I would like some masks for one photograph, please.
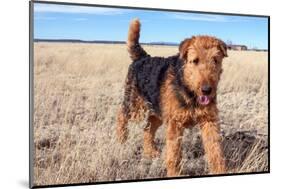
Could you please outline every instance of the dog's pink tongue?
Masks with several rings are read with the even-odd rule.
[[[210,98],[208,96],[204,95],[203,96],[199,96],[198,99],[199,103],[202,105],[208,105],[210,101]]]

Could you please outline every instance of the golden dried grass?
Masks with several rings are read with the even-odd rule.
[[[157,145],[162,151],[160,158],[152,160],[142,159],[142,127],[145,122],[129,124],[130,134],[128,141],[124,146],[116,143],[115,128],[116,111],[121,102],[124,81],[130,61],[125,45],[90,44],[52,43],[35,43],[34,72],[34,111],[34,180],[36,185],[63,184],[105,181],[152,178],[160,178],[166,176],[164,157],[165,153],[164,127],[160,127],[156,137]],[[267,147],[268,103],[268,65],[266,52],[230,51],[229,56],[223,63],[224,72],[219,86],[218,103],[220,115],[224,149],[230,173],[243,172],[255,172],[266,171],[268,167]],[[185,131],[183,142],[183,158],[181,164],[182,175],[204,175],[208,174],[200,137],[196,128]],[[156,56],[167,56],[177,53],[177,47],[151,46],[143,47],[151,54]]]

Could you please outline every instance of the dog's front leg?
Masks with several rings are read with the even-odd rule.
[[[179,165],[179,164],[181,160],[181,144],[182,140],[183,130],[182,126],[178,124],[175,122],[170,122],[167,127],[166,134],[166,146],[167,144],[166,158],[167,176],[173,177],[171,176],[177,176],[180,174]]]
[[[221,142],[221,138],[219,133],[220,129],[218,124],[217,121],[206,121],[201,124],[201,131],[202,139],[208,164],[209,170],[212,174],[221,174],[226,172],[225,167],[225,163],[224,156],[222,151]]]

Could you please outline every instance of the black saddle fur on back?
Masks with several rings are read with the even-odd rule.
[[[153,57],[147,56],[138,60],[134,61],[130,66],[128,75],[134,78],[127,78],[133,80],[137,88],[139,94],[143,97],[147,104],[150,110],[151,111],[159,115],[161,114],[160,99],[160,90],[169,69],[170,69],[175,76],[175,80],[173,82],[174,87],[174,91],[182,107],[187,107],[186,103],[183,99],[182,94],[183,94],[190,98],[194,98],[194,93],[185,85],[184,85],[182,80],[183,76],[183,69],[182,71],[183,61],[179,58],[179,54],[165,58],[163,57]]]

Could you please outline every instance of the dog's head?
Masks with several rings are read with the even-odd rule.
[[[197,97],[197,102],[201,105],[207,105],[211,103],[215,97],[220,76],[222,72],[222,61],[224,57],[227,57],[227,48],[226,44],[222,41],[214,37],[206,36],[195,36],[191,38],[183,40],[179,47],[179,51],[180,57],[184,63],[182,68],[183,72],[183,79],[186,84],[194,91]]]

